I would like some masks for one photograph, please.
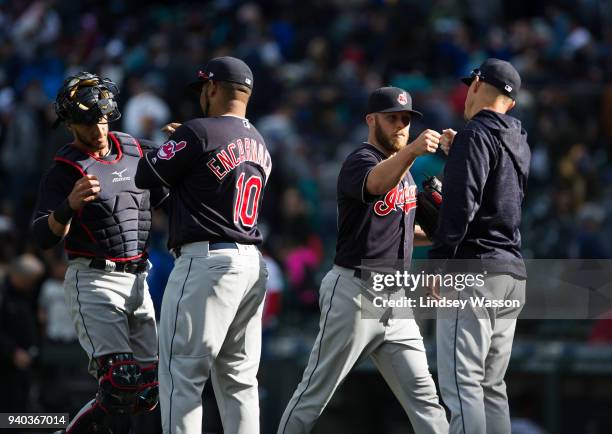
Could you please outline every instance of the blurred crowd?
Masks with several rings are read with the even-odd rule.
[[[110,78],[120,86],[119,103],[123,116],[112,128],[163,143],[162,125],[201,115],[197,100],[184,89],[207,59],[226,54],[242,58],[254,69],[255,87],[248,114],[265,138],[273,158],[274,166],[260,222],[266,239],[264,249],[271,268],[270,299],[266,308],[266,326],[273,330],[281,310],[303,314],[317,313],[317,285],[333,258],[336,229],[336,179],[342,159],[368,135],[363,114],[369,92],[383,85],[399,86],[413,94],[415,107],[426,115],[410,127],[413,138],[424,128],[461,128],[466,87],[457,80],[489,56],[512,61],[523,77],[523,86],[513,113],[527,128],[533,157],[522,232],[524,252],[530,258],[610,258],[612,233],[612,3],[595,0],[560,1],[444,0],[340,0],[297,2],[288,0],[183,2],[0,0],[0,275],[0,299],[17,299],[33,320],[32,336],[22,343],[26,353],[37,339],[74,340],[74,336],[63,325],[40,326],[63,316],[57,313],[63,263],[61,252],[42,253],[33,247],[29,227],[39,181],[57,149],[72,138],[63,127],[52,129],[55,118],[52,102],[65,76],[84,70]],[[172,261],[165,249],[166,224],[164,213],[157,213],[150,254],[157,269],[150,279],[154,299],[159,302]],[[444,158],[437,155],[419,159],[412,168],[415,179],[442,171]],[[10,277],[24,269],[36,271],[34,283]],[[24,354],[14,363],[28,363]],[[4,314],[0,334],[6,333]]]

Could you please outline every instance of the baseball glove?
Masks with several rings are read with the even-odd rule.
[[[438,226],[438,222],[439,210],[442,203],[442,183],[436,176],[430,176],[424,180],[422,184],[424,190],[417,193],[416,221],[430,240],[431,240]]]

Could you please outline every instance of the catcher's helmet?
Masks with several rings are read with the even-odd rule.
[[[121,116],[114,97],[120,93],[114,82],[107,78],[103,79],[94,74],[86,72],[81,72],[65,79],[58,93],[54,106],[58,118],[55,125],[64,122],[79,124],[96,124],[106,115],[108,122],[118,120]]]

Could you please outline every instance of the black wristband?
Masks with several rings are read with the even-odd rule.
[[[70,206],[67,199],[60,204],[53,214],[56,221],[63,225],[67,225],[72,218],[75,212]]]

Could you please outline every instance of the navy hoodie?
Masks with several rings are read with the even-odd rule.
[[[521,209],[526,187],[531,156],[526,133],[519,120],[511,116],[483,109],[474,116],[456,136],[453,142],[444,171],[443,186],[443,201],[440,212],[438,229],[434,236],[434,244],[428,256],[432,259],[478,259],[487,264],[487,271],[511,274],[519,278],[525,278],[526,274],[521,252],[521,237],[519,229],[521,221]]]

